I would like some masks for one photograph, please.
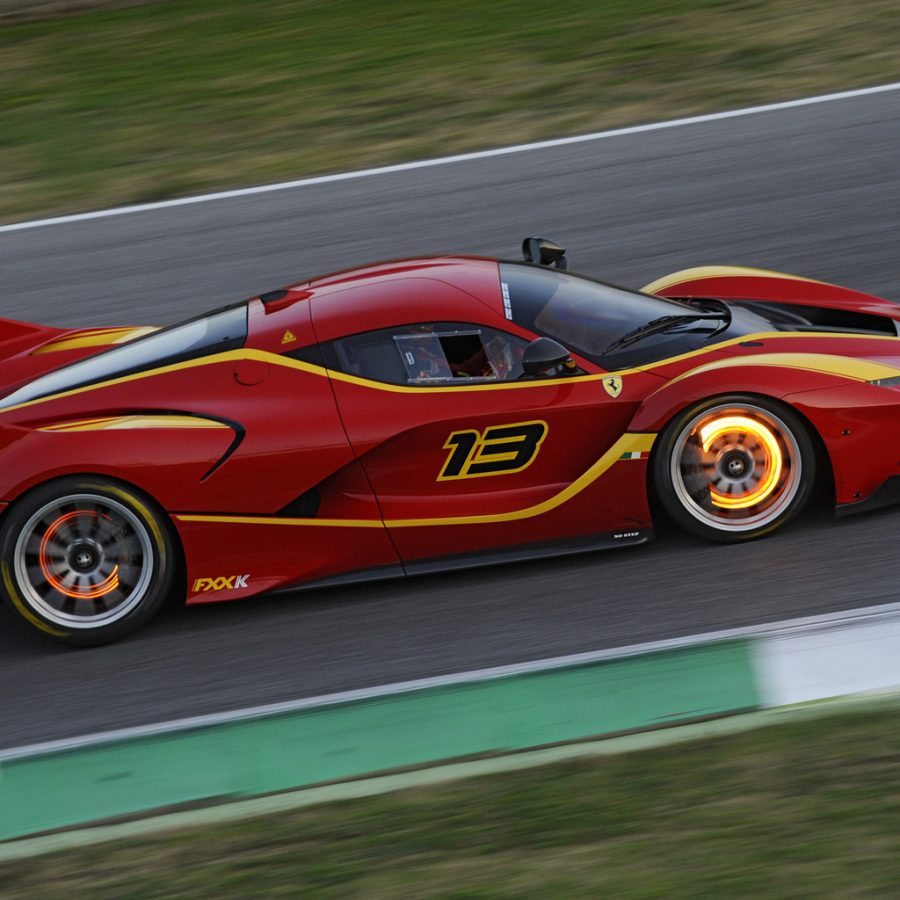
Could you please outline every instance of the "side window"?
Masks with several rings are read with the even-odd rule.
[[[332,342],[332,363],[338,370],[361,377],[394,384],[428,385],[457,384],[463,379],[475,383],[515,380],[522,375],[521,357],[528,342],[502,331],[484,326],[455,323],[439,323],[406,326],[355,335]]]

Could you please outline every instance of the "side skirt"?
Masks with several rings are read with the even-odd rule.
[[[517,562],[540,558],[572,555],[625,546],[636,546],[647,542],[654,536],[653,529],[635,529],[607,534],[535,544],[530,544],[470,554],[432,558],[405,563],[404,567],[408,575],[427,574]]]
[[[430,558],[407,563],[403,566],[394,565],[362,570],[280,588],[270,593],[279,594],[389,580],[398,578],[485,567],[542,558],[565,556],[629,546],[638,546],[651,540],[655,534],[652,529],[636,529],[589,537],[525,545],[470,554]]]
[[[864,500],[836,505],[835,512],[837,518],[881,509],[900,504],[900,475],[892,475],[885,480],[869,497]]]

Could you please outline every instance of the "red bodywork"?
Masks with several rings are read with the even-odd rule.
[[[8,505],[42,482],[72,474],[102,475],[140,488],[168,514],[185,556],[188,603],[230,599],[282,587],[405,572],[645,541],[653,532],[646,483],[651,440],[680,410],[700,399],[736,392],[764,395],[788,403],[816,429],[833,470],[837,505],[862,503],[900,469],[900,391],[875,385],[854,370],[857,360],[900,370],[900,339],[888,335],[764,333],[620,373],[623,388],[616,397],[603,388],[603,369],[575,356],[583,374],[570,378],[442,387],[403,387],[352,377],[286,354],[352,334],[420,322],[452,321],[499,329],[531,341],[536,336],[506,319],[496,259],[449,257],[394,262],[336,274],[292,287],[276,301],[250,300],[245,348],[107,381],[0,410],[0,498]],[[833,285],[748,270],[684,272],[648,287],[662,296],[720,298],[830,307],[900,320],[897,305]],[[76,333],[6,321],[0,325],[0,379],[10,390],[50,370],[105,349],[103,329]],[[547,431],[532,464],[503,476],[439,479],[449,456],[448,435],[528,422],[544,422]],[[208,419],[220,427],[170,427],[152,417],[176,414]],[[144,418],[146,427],[93,429],[79,424],[119,417]],[[837,359],[835,366],[810,364],[809,354]],[[109,329],[112,341],[127,339],[126,329]]]

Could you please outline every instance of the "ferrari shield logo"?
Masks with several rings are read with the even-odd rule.
[[[621,376],[607,376],[602,379],[603,386],[606,391],[611,397],[616,398],[621,394],[623,383]]]

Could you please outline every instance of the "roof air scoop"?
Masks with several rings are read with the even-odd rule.
[[[522,244],[523,258],[528,262],[548,266],[554,266],[558,269],[568,269],[567,260],[565,254],[565,248],[551,240],[539,237],[526,237]]]

